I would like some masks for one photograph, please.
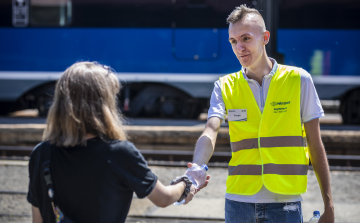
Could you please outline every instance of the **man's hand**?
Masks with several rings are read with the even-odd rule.
[[[201,188],[197,188],[195,193],[198,193],[196,192],[200,191],[200,189],[204,188],[208,185],[210,177],[210,175],[208,175],[207,174],[206,179],[204,184],[199,187]],[[192,168],[193,164],[193,163],[188,162],[190,163],[187,164],[188,168]]]
[[[321,216],[319,222],[320,223],[326,223],[335,222],[334,208],[330,208],[332,209],[325,210],[324,214],[322,215]]]
[[[197,192],[201,189],[207,186],[209,182],[210,176],[211,175],[207,175],[206,178],[205,182],[200,188],[196,188],[193,184],[191,187],[191,188],[190,192],[185,200],[185,203],[183,204],[188,204],[192,199]],[[194,164],[189,162],[187,165],[189,169],[190,168],[193,166],[193,165]]]

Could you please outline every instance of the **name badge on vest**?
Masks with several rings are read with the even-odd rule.
[[[247,109],[228,109],[228,121],[247,121]]]

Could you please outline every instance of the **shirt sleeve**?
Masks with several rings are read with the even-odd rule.
[[[301,79],[301,100],[300,104],[301,110],[301,118],[303,123],[305,123],[317,118],[324,117],[324,112],[320,102],[320,100],[317,93],[310,74],[306,71],[302,69],[301,69],[300,73]]]
[[[223,101],[221,89],[219,80],[216,80],[214,84],[214,88],[211,96],[210,103],[210,107],[208,111],[208,119],[212,117],[218,117],[222,119],[223,121],[224,122],[226,114],[226,110],[224,101]]]
[[[29,185],[27,197],[28,202],[32,204],[33,206],[38,207],[39,207],[38,196],[40,186],[39,183],[40,182],[39,177],[39,167],[38,163],[40,162],[39,159],[39,152],[41,143],[35,147],[30,156],[29,165],[28,167],[29,171]]]
[[[121,174],[122,179],[123,177],[123,183],[131,190],[135,192],[138,198],[143,198],[149,195],[152,191],[156,184],[158,177],[148,168],[147,163],[144,158],[140,152],[132,143],[128,142],[124,142],[122,152],[122,157],[120,157],[118,169]]]

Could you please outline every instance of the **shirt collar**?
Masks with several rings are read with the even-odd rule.
[[[276,60],[272,58],[269,57],[270,61],[273,63],[273,67],[270,73],[269,72],[269,76],[273,76],[275,73],[278,67],[278,64]],[[246,76],[245,72],[245,69],[243,66],[241,70],[243,75],[246,80],[250,79]]]

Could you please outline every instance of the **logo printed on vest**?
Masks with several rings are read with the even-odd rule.
[[[275,107],[274,110],[274,113],[280,113],[287,112],[287,107],[276,107],[274,106],[276,106],[280,105],[278,106],[289,105],[290,103],[290,101],[284,102],[276,102],[274,101],[270,103],[271,106]]]
[[[275,101],[269,104],[273,106],[280,105],[285,105],[290,104],[290,101],[286,102],[275,102]]]

